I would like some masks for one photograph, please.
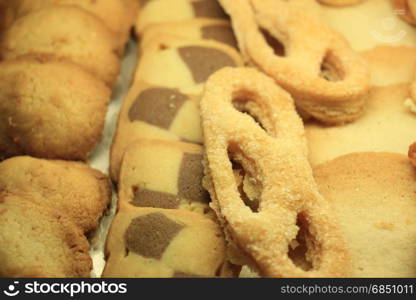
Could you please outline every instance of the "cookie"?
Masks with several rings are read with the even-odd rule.
[[[416,135],[414,129],[416,125],[416,117],[404,104],[405,100],[409,97],[409,91],[408,84],[397,84],[380,87],[373,87],[370,92],[368,101],[368,105],[364,114],[361,118],[352,123],[341,126],[326,127],[315,122],[306,122],[306,136],[308,140],[309,150],[309,159],[312,165],[316,165],[335,158],[342,155],[354,152],[377,152],[382,151],[406,154],[409,145],[416,139]]]
[[[124,155],[120,173],[119,188],[119,207],[148,207],[170,209],[185,209],[198,212],[202,214],[209,213],[209,209],[208,205],[210,201],[209,195],[202,186],[203,170],[202,160],[203,156],[202,146],[184,143],[142,139],[134,143],[129,145]]]
[[[89,1],[69,0],[17,0],[18,4],[17,15],[22,16],[37,10],[46,8],[55,5],[71,5],[79,7],[88,11],[100,18],[114,34],[114,38],[117,39],[121,49],[124,48],[124,45],[129,38],[130,34],[130,29],[135,21],[138,7],[138,1],[102,0]]]
[[[319,166],[315,170],[315,177],[321,192],[330,203],[339,221],[341,229],[346,237],[352,259],[353,269],[351,277],[416,277],[416,258],[414,254],[416,250],[416,203],[415,199],[416,187],[416,170],[410,163],[405,155],[386,153],[353,153],[339,158]]]
[[[403,14],[403,10],[395,8],[392,0],[366,0],[357,5],[340,8],[327,6],[322,6],[322,18],[327,24],[340,33],[346,38],[353,49],[357,51],[369,50],[377,46],[383,45],[390,46],[406,46],[411,47],[416,44],[416,32],[413,26],[402,20],[400,16]]]
[[[371,74],[371,81],[372,85],[383,86],[393,84],[413,82],[414,75],[416,68],[416,47],[396,46],[378,46],[374,48],[361,53],[366,60],[368,62]]]
[[[226,19],[227,17],[217,0],[147,0],[142,2],[141,10],[136,23],[136,31],[140,36],[146,27],[152,24],[181,21],[198,18],[219,19]]]
[[[58,58],[62,58],[78,64],[86,70],[105,82],[109,87],[114,84],[120,68],[120,63],[115,51],[117,46],[111,32],[103,23],[99,18],[84,10],[76,7],[59,6],[55,6],[32,12],[16,20],[9,29],[5,32],[0,45],[0,53],[3,59],[12,59],[27,54],[37,55],[41,57],[44,55],[52,55]]]
[[[25,199],[39,206],[48,208],[66,216],[86,233],[90,233],[98,227],[99,221],[104,212],[111,200],[111,188],[107,176],[98,171],[93,169],[82,163],[62,161],[52,161],[27,157],[16,157],[3,161],[0,165],[0,193],[6,191]]]
[[[88,73],[78,66],[68,62],[53,60],[48,58],[44,60],[31,57],[23,57],[0,63],[0,127],[0,159],[18,155],[28,155],[45,158],[53,158],[71,160],[83,160],[90,154],[100,139],[104,124],[107,107],[111,92],[104,83]]]
[[[8,193],[0,193],[0,277],[89,277],[92,269],[92,262],[88,253],[89,249],[88,241],[77,226],[63,216],[47,209],[34,204],[24,198]]]
[[[237,42],[229,22],[224,20],[196,19],[192,20],[178,22],[162,23],[149,26],[144,33],[141,39],[141,45],[145,45],[148,40],[165,34],[169,34],[189,39],[193,39],[197,40],[201,39],[206,40],[214,40],[228,45],[237,49]]]
[[[194,96],[181,93],[178,89],[159,86],[153,86],[137,80],[132,86],[122,106],[119,118],[116,133],[111,148],[111,176],[114,181],[118,181],[119,171],[122,157],[127,146],[137,139],[143,138],[184,141],[195,143],[202,143],[202,130],[200,124],[199,101],[199,97]]]
[[[158,86],[177,89],[182,93],[198,95],[202,93],[204,84],[210,75],[222,68],[229,66],[234,67],[243,65],[243,61],[236,50],[219,42],[203,40],[190,40],[171,35],[160,35],[157,39],[153,39],[140,50],[140,57],[135,76],[135,81],[140,80]]]
[[[225,261],[225,245],[221,230],[218,225],[209,219],[198,214],[182,210],[170,210],[147,208],[130,208],[132,209],[121,210],[115,218],[111,227],[106,245],[107,263],[104,270],[103,277],[210,277],[223,276],[227,274],[224,269]]]

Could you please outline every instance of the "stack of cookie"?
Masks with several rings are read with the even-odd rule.
[[[0,113],[3,117],[0,121],[0,159],[18,155],[30,155],[38,157],[77,160],[82,160],[89,156],[100,139],[104,124],[107,106],[113,86],[120,70],[120,56],[123,52],[138,6],[136,0],[109,0],[93,1],[71,0],[25,0],[5,1],[0,2],[0,14],[5,16],[3,24],[0,24],[1,35],[0,46],[0,90]]]
[[[209,207],[209,196],[202,186],[203,169],[202,162],[203,154],[199,104],[205,82],[211,74],[224,67],[242,66],[243,62],[236,48],[236,43],[229,23],[219,4],[214,0],[153,0],[143,2],[136,26],[136,32],[140,39],[139,60],[133,83],[121,109],[116,133],[111,150],[111,177],[118,185],[119,198],[118,211],[109,233],[106,250],[108,259],[103,276],[142,277],[202,277],[229,276],[233,274],[232,266],[227,262],[224,237]]]
[[[0,277],[89,277],[92,270],[92,261],[89,255],[89,245],[87,237],[98,227],[99,221],[111,200],[111,187],[107,176],[82,163],[53,160],[45,160],[22,156],[9,159],[0,163]]]

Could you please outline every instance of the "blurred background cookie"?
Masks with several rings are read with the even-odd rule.
[[[68,219],[46,208],[34,204],[24,198],[8,193],[0,193],[0,243],[1,247],[0,256],[0,277],[89,277],[92,266],[92,262],[88,253],[89,245],[81,230]]]
[[[416,277],[416,258],[414,254],[416,250],[416,203],[415,199],[416,185],[416,170],[410,163],[407,157],[403,155],[387,153],[353,153],[339,158],[319,166],[315,170],[315,178],[324,197],[330,202],[339,221],[341,228],[347,239],[351,254],[353,265],[352,277]]]
[[[19,155],[28,155],[45,158],[54,158],[74,160],[83,160],[91,153],[101,137],[107,106],[110,96],[110,91],[105,84],[78,66],[68,62],[53,60],[47,57],[45,61],[31,57],[23,57],[18,59],[1,62],[0,67],[0,128],[0,158],[4,158]]]
[[[76,7],[60,6],[53,6],[27,14],[16,20],[4,34],[1,41],[0,48],[0,54],[2,58],[7,60],[19,57],[26,54],[35,55],[41,57],[47,55],[68,60],[79,65],[92,74],[103,81],[109,86],[113,85],[120,69],[120,64],[118,56],[116,54],[117,45],[110,30],[106,27],[100,19],[91,13],[82,9]]]

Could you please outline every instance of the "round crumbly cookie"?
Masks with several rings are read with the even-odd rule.
[[[133,84],[122,106],[119,116],[118,124],[116,132],[111,148],[111,176],[114,181],[118,181],[119,171],[122,157],[127,146],[137,139],[146,138],[164,140],[170,140],[185,141],[202,144],[202,133],[199,108],[199,97],[182,93],[177,89],[151,85],[145,83],[141,81],[136,81]]]
[[[120,68],[120,63],[116,51],[117,46],[111,32],[103,23],[99,18],[84,10],[76,7],[62,6],[56,6],[39,10],[17,19],[4,35],[0,48],[0,53],[3,59],[12,59],[27,54],[40,55],[52,55],[58,58],[64,58],[78,64],[105,82],[109,87],[114,84]]]
[[[343,155],[354,152],[363,152],[372,151],[376,152],[383,151],[399,153],[405,154],[410,144],[414,141],[416,137],[414,129],[416,126],[416,117],[404,104],[409,95],[409,88],[407,83],[378,87],[373,87],[370,92],[366,110],[362,117],[350,124],[329,127],[315,122],[306,122],[305,127],[309,150],[309,159],[312,165],[316,165]]]
[[[231,67],[242,66],[243,62],[239,53],[231,47],[215,41],[205,40],[197,40],[187,39],[168,34],[155,37],[147,42],[140,50],[140,57],[135,77],[135,82],[140,80],[154,85],[178,89],[181,93],[199,95],[202,93],[204,85],[210,75],[225,67]]]
[[[317,167],[314,173],[321,192],[331,204],[340,223],[341,229],[345,235],[350,249],[353,265],[352,277],[416,277],[416,203],[415,199],[416,187],[416,171],[404,155],[385,153],[354,153],[337,159]]]
[[[408,83],[413,81],[416,68],[416,47],[396,46],[379,46],[361,53],[368,63],[371,74],[371,80],[373,85],[382,86],[401,83]]]
[[[137,35],[140,35],[144,32],[147,26],[154,24],[168,22],[174,22],[188,20],[197,18],[220,19],[227,19],[227,16],[221,7],[217,0],[174,0],[176,1],[168,0],[142,0],[141,10],[140,10],[135,27]]]
[[[219,226],[211,220],[198,214],[182,210],[169,210],[146,208],[130,208],[119,212],[112,224],[106,245],[107,263],[103,273],[103,277],[205,277],[230,276],[225,267],[225,242]]]
[[[348,41],[354,50],[361,51],[368,50],[380,45],[397,46],[406,46],[413,47],[416,43],[416,31],[414,27],[401,19],[402,10],[395,8],[391,0],[365,0],[360,5],[348,6],[341,8],[322,5],[323,19],[327,23],[334,29],[342,34]]]
[[[34,11],[55,5],[73,5],[84,9],[99,17],[108,27],[114,34],[122,50],[130,35],[130,29],[135,21],[138,7],[138,1],[102,0],[87,1],[73,0],[17,0],[18,6],[17,15],[20,16],[30,13]]]
[[[90,277],[90,272],[92,268],[92,262],[88,253],[89,249],[88,241],[78,227],[61,215],[56,214],[48,209],[31,203],[25,199],[9,193],[0,193],[0,277]]]
[[[105,84],[88,73],[78,66],[68,62],[52,60],[48,58],[44,61],[30,57],[24,57],[14,60],[5,61],[0,64],[0,126],[0,158],[26,154],[37,157],[73,160],[83,160],[90,154],[100,139],[104,124],[107,107],[111,92]]]
[[[320,3],[333,6],[345,6],[357,4],[363,1],[364,0],[318,0]]]
[[[202,179],[204,174],[202,162],[203,156],[203,149],[201,146],[184,143],[141,139],[129,145],[123,157],[119,181],[119,207],[147,207],[171,209],[185,209],[205,214],[210,212],[209,206],[210,198],[208,192],[202,187]]]
[[[190,20],[177,22],[169,22],[151,25],[152,26],[147,27],[141,38],[141,43],[142,47],[146,44],[148,40],[163,34],[169,34],[189,39],[201,40],[199,39],[208,40],[214,40],[228,45],[234,48],[238,48],[235,36],[229,22],[225,20],[205,19],[194,19]]]
[[[60,161],[51,161],[26,157],[16,157],[3,161],[0,165],[0,193],[6,191],[18,195],[39,206],[55,210],[58,214],[65,215],[86,233],[93,232],[98,226],[98,222],[111,200],[111,188],[107,176],[83,163]]]

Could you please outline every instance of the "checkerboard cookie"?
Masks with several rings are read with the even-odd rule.
[[[230,272],[225,261],[225,244],[222,233],[218,225],[209,219],[196,213],[182,210],[172,210],[148,208],[132,208],[121,210],[116,216],[111,227],[106,245],[107,263],[102,277],[203,277],[230,276]]]
[[[140,35],[144,30],[148,26],[152,24],[188,20],[198,18],[221,19],[226,19],[227,17],[217,0],[146,0],[142,2],[141,10],[136,23],[136,31]]]
[[[84,10],[76,7],[55,6],[33,12],[17,19],[5,33],[0,44],[0,53],[3,59],[11,59],[19,57],[26,54],[30,54],[39,56],[52,55],[59,58],[63,58],[78,64],[105,82],[110,86],[114,83],[120,68],[120,62],[115,52],[117,47],[111,32],[103,23],[99,18]]]
[[[202,19],[191,20],[178,22],[169,22],[152,25],[147,27],[141,39],[141,45],[145,45],[149,39],[165,34],[169,34],[189,39],[204,40],[214,40],[228,45],[234,48],[237,48],[237,42],[234,34],[229,22],[224,20]]]
[[[99,220],[109,204],[111,199],[111,188],[107,176],[83,163],[62,161],[52,161],[27,157],[14,157],[0,163],[0,193],[6,191],[23,198],[41,207],[45,207],[66,216],[85,233],[89,233],[97,228]]]
[[[130,35],[130,29],[135,21],[139,3],[135,0],[96,0],[92,1],[78,0],[12,0],[17,2],[17,15],[20,16],[30,13],[34,11],[56,5],[71,5],[79,7],[88,11],[99,17],[108,27],[113,32],[115,37],[119,42],[121,50],[123,48]]]
[[[406,154],[408,147],[415,139],[415,134],[414,129],[416,125],[416,117],[404,104],[409,97],[409,83],[403,83],[387,86],[373,87],[369,94],[367,107],[362,117],[354,122],[346,125],[329,127],[313,122],[307,122],[305,126],[309,149],[309,159],[312,165],[316,165],[343,155],[354,152],[363,152],[372,151],[376,152],[383,151]]]
[[[153,140],[145,140],[143,139],[131,144],[127,149],[124,156],[120,174],[119,189],[119,207],[148,207],[170,209],[185,209],[198,212],[204,214],[210,211],[208,205],[210,201],[209,195],[202,186],[203,170],[202,160],[203,156],[202,146],[184,143]]]
[[[8,193],[0,193],[0,277],[89,277],[92,266],[92,262],[88,253],[89,247],[87,240],[80,229],[65,217],[47,208],[34,204],[28,199]]]
[[[416,242],[416,203],[415,199],[416,183],[416,171],[405,155],[386,153],[355,153],[341,157],[317,167],[314,172],[321,192],[330,203],[339,221],[341,229],[347,240],[350,250],[353,266],[352,277],[416,277]]]
[[[111,149],[111,174],[114,181],[118,181],[119,170],[123,154],[127,146],[137,139],[144,138],[168,140],[186,141],[196,143],[202,143],[202,131],[200,123],[199,106],[199,97],[182,93],[178,89],[152,85],[147,84],[141,81],[137,81],[132,86],[122,106],[119,118],[116,134],[113,141]]]
[[[183,93],[198,95],[202,93],[204,84],[211,74],[224,67],[234,67],[244,65],[241,57],[237,51],[231,47],[215,41],[186,39],[172,35],[163,35],[151,40],[140,50],[140,57],[135,76],[135,81],[141,80],[149,83],[155,85],[178,89]]]
[[[0,127],[0,159],[18,155],[28,155],[45,158],[53,158],[73,160],[83,160],[90,154],[101,137],[107,106],[111,92],[105,84],[76,65],[69,62],[53,60],[49,58],[41,59],[28,56],[6,61],[0,63]]]

